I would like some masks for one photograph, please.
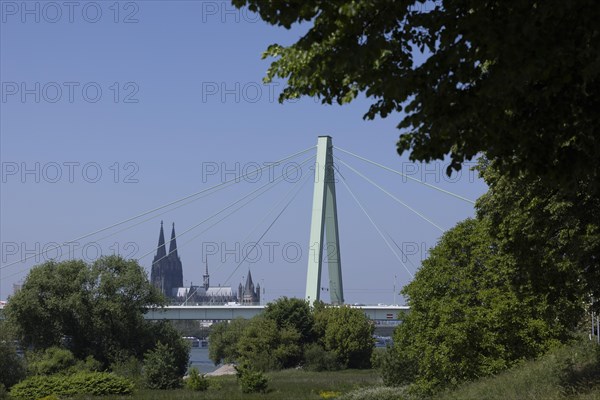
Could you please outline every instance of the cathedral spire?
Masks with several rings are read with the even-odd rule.
[[[244,290],[246,293],[250,293],[254,292],[254,285],[252,279],[250,270],[248,270],[248,274],[245,285]]]
[[[205,275],[203,275],[203,285],[206,291],[210,287],[209,276],[208,266],[208,262],[206,262],[206,268]]]
[[[163,221],[161,221],[161,225],[157,250],[157,256],[156,254],[157,259],[159,259],[166,256],[165,242],[163,226]]]
[[[177,248],[175,230],[175,225],[173,222],[169,250],[169,255],[172,255],[173,257],[177,257]]]

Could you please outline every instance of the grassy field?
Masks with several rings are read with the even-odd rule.
[[[582,340],[577,343],[556,349],[538,360],[525,362],[518,366],[493,377],[484,378],[465,384],[454,390],[437,394],[428,400],[600,400],[600,347],[586,340]],[[269,378],[269,392],[265,394],[242,394],[234,376],[211,378],[211,386],[207,392],[193,392],[184,389],[169,391],[140,390],[132,396],[115,396],[107,398],[115,400],[141,400],[242,399],[246,400],[259,399],[295,400],[335,398],[358,389],[379,387],[383,384],[376,370],[351,370],[332,372],[310,372],[299,370],[288,370],[266,374]],[[351,394],[347,399],[374,400],[382,399],[379,395],[367,395],[370,390]],[[401,395],[401,390],[392,396],[385,396],[386,399],[401,400],[423,400],[418,397]],[[82,397],[82,399],[98,399],[90,397]]]
[[[538,360],[526,362],[512,369],[493,377],[485,378],[464,385],[452,391],[442,393],[434,397],[435,400],[540,400],[561,400],[565,399],[576,400],[583,400],[600,399],[600,347],[586,339],[572,345],[556,349]]]
[[[286,399],[311,400],[324,399],[319,394],[323,392],[333,392],[344,393],[362,387],[380,385],[381,380],[376,370],[351,370],[331,372],[310,372],[298,370],[288,370],[279,372],[268,373],[269,381],[269,393],[246,394],[241,393],[235,376],[227,376],[210,378],[211,386],[206,392],[194,392],[184,389],[167,391],[151,390],[140,390],[132,396],[117,396],[105,397],[106,399],[121,400],[190,400],[194,399],[221,400],[225,399],[230,400],[241,399],[245,400],[260,399],[273,399],[282,400]],[[81,397],[81,399],[98,399],[91,397]]]

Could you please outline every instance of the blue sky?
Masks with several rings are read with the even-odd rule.
[[[64,2],[1,1],[0,33],[0,79],[2,86],[0,105],[0,155],[2,164],[0,235],[1,244],[0,299],[12,293],[12,284],[23,281],[30,266],[51,258],[68,259],[68,248],[20,261],[24,257],[110,225],[217,184],[237,173],[280,159],[315,145],[318,135],[329,134],[337,146],[474,200],[486,190],[485,184],[466,171],[451,180],[444,175],[445,163],[412,164],[394,151],[400,114],[373,121],[362,120],[370,102],[362,98],[347,106],[325,106],[310,98],[281,105],[275,100],[284,82],[265,85],[261,82],[269,63],[260,56],[270,43],[293,43],[303,28],[288,31],[266,25],[250,12],[236,10],[226,1],[76,1],[65,7]],[[280,210],[281,199],[311,172],[305,167],[298,179],[292,175],[238,212],[191,241],[209,222],[178,238],[186,285],[200,282],[207,255],[213,284],[238,285],[250,268],[254,279],[264,287],[267,301],[283,295],[304,296],[312,190],[310,179],[250,256],[255,262],[240,262],[248,245],[262,235]],[[392,303],[395,279],[397,290],[411,278],[342,185],[337,184],[343,274],[347,303]],[[266,171],[256,183],[250,179],[162,215],[149,215],[146,222],[106,238],[116,228],[71,244],[75,257],[93,260],[98,253],[136,257],[148,271],[153,255],[141,257],[155,249],[161,219],[169,236],[172,221],[180,234],[270,180]],[[342,164],[339,170],[379,227],[407,253],[406,265],[413,274],[429,247],[437,242],[441,232],[361,179]],[[474,213],[472,205],[410,181],[339,152],[335,154],[445,229]],[[274,177],[295,163],[273,167]],[[302,162],[308,153],[290,161]]]

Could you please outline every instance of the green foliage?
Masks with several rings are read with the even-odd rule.
[[[319,343],[311,343],[304,348],[304,369],[311,371],[332,371],[339,370],[341,367],[336,356],[333,352],[325,350]]]
[[[117,376],[113,374],[104,372],[82,372],[66,376],[61,375],[47,376],[33,376],[28,378],[12,387],[10,394],[13,399],[22,400],[38,399],[47,396],[61,396],[70,397],[78,395],[92,395],[96,396],[117,395],[127,395],[132,393],[133,389],[133,383],[125,378]]]
[[[301,23],[302,36],[289,46],[270,45],[262,57],[275,57],[267,73],[266,83],[280,77],[286,84],[279,101],[306,96],[317,97],[327,104],[345,104],[362,94],[373,101],[364,118],[372,119],[400,112],[398,152],[411,151],[411,160],[430,161],[450,154],[452,168],[458,169],[461,163],[484,151],[490,159],[497,160],[502,171],[517,175],[541,176],[554,189],[566,184],[573,188],[583,179],[597,180],[600,155],[600,143],[597,139],[600,116],[597,112],[600,95],[600,70],[597,51],[600,41],[596,28],[600,15],[600,8],[595,0],[584,0],[567,4],[558,0],[539,2],[512,0],[492,3],[479,1],[439,2],[384,0],[332,2],[309,0],[295,3],[260,0],[233,0],[233,5],[256,11],[265,22],[287,28]]]
[[[117,375],[127,378],[132,381],[138,386],[143,382],[142,369],[143,363],[135,357],[131,356],[131,357],[113,362],[110,366],[110,370]]]
[[[373,351],[374,345],[373,333],[374,327],[364,313],[359,309],[352,308],[347,306],[340,307],[328,307],[320,309],[315,316],[315,324],[317,331],[323,331],[324,326],[324,333],[321,339],[326,350],[334,353],[338,361],[343,368],[366,368],[370,367],[370,359]]]
[[[562,321],[571,320],[571,326],[581,319],[583,312],[578,299],[589,301],[588,296],[600,299],[600,198],[595,190],[596,182],[581,181],[576,189],[566,188],[551,188],[540,179],[508,178],[499,173],[495,163],[481,163],[482,176],[491,189],[477,201],[478,218],[490,220],[490,234],[501,252],[509,254],[514,258],[518,272],[511,279],[515,287],[525,287],[559,306],[552,309],[562,311],[558,318]],[[600,303],[595,309],[600,312]]]
[[[168,345],[159,342],[154,350],[149,350],[144,356],[143,376],[146,387],[153,389],[171,389],[180,387],[182,375],[180,374],[176,364],[176,360],[175,351]]]
[[[8,400],[9,398],[8,392],[7,392],[5,387],[4,384],[0,383],[0,400]]]
[[[27,363],[28,373],[31,375],[51,375],[59,373],[64,373],[73,372],[73,367],[77,366],[77,360],[74,356],[73,353],[66,349],[58,347],[51,347],[36,353],[28,353],[27,358]]]
[[[398,400],[409,399],[408,394],[405,388],[378,386],[374,387],[370,387],[358,389],[347,393],[337,398],[337,400]]]
[[[261,371],[265,371],[291,367],[297,365],[301,359],[302,352],[299,345],[300,335],[295,329],[287,325],[279,330],[275,322],[262,316],[253,317],[244,330],[237,344],[239,357],[241,360],[245,360],[255,368]]]
[[[580,337],[576,342],[555,348],[539,359],[524,362],[509,370],[492,377],[482,378],[470,383],[466,383],[454,390],[440,393],[435,398],[439,400],[485,399],[492,400],[504,400],[509,399],[530,400],[597,399],[600,392],[600,363],[597,357],[599,349],[598,345]]]
[[[187,370],[189,360],[190,344],[183,339],[178,332],[169,321],[149,321],[144,326],[146,330],[146,334],[141,337],[143,348],[150,349],[154,348],[159,342],[169,347],[173,353],[175,370],[178,376],[184,376]]]
[[[186,387],[191,390],[196,391],[206,391],[209,387],[209,381],[204,376],[200,374],[197,368],[193,367],[189,370],[188,378],[186,381]]]
[[[9,332],[5,323],[0,322],[0,366],[0,387],[4,388],[8,388],[25,378],[26,372],[25,364],[20,356],[18,355],[16,346],[11,333]],[[9,368],[4,366],[11,366]]]
[[[275,321],[278,329],[283,329],[287,327],[292,328],[297,331],[300,335],[299,345],[301,346],[314,341],[314,318],[309,304],[306,300],[294,298],[288,298],[284,296],[267,305],[263,314],[265,318]]]
[[[565,340],[574,328],[572,316],[563,319],[565,305],[572,311],[582,306],[581,301],[552,302],[530,289],[526,282],[516,289],[511,280],[519,274],[515,267],[516,261],[510,254],[502,253],[489,234],[489,220],[465,220],[445,233],[438,245],[433,248],[412,282],[403,289],[412,310],[393,334],[396,360],[388,360],[388,369],[384,376],[389,383],[402,384],[414,379],[419,390],[428,393],[469,380],[494,374],[525,359],[538,356],[559,340]],[[402,367],[406,372],[392,371]]]
[[[213,361],[215,365],[225,362],[233,362],[239,358],[238,347],[238,343],[249,320],[238,318],[228,322],[224,321],[213,325],[210,335],[209,348],[209,358]]]
[[[268,389],[268,379],[259,371],[254,370],[247,362],[244,362],[237,366],[236,365],[237,376],[241,391],[244,393],[266,393]]]
[[[416,360],[407,357],[405,353],[397,351],[397,347],[389,347],[380,357],[378,368],[381,374],[382,379],[385,386],[404,386],[412,383],[416,376],[416,372],[417,364]]]
[[[117,256],[101,257],[90,266],[81,261],[47,262],[31,269],[21,290],[10,299],[5,310],[8,322],[15,327],[17,335],[24,345],[40,349],[60,345],[64,337],[70,338],[69,347],[77,358],[92,356],[106,366],[115,359],[122,358],[123,354],[141,357],[146,350],[153,347],[155,342],[144,337],[149,323],[143,317],[146,307],[162,304],[164,300],[161,294],[149,283],[144,269],[133,260],[125,260]]]

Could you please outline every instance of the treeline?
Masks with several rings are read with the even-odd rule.
[[[268,371],[301,366],[306,369],[316,371],[370,367],[374,344],[373,332],[374,328],[372,324],[361,310],[345,306],[339,307],[327,306],[317,301],[312,308],[305,300],[283,297],[266,306],[264,313],[249,320],[238,319],[213,325],[209,345],[209,357],[216,364],[224,362],[235,362],[250,366],[259,371]]]
[[[0,324],[0,390],[12,387],[11,394],[16,398],[38,398],[50,394],[74,395],[79,394],[128,394],[136,386],[152,388],[169,388],[181,386],[183,376],[188,368],[189,347],[180,334],[168,321],[155,322],[143,319],[146,307],[166,304],[165,297],[151,285],[143,268],[135,261],[115,256],[101,257],[91,265],[79,260],[57,262],[50,261],[35,267],[30,271],[20,291],[10,298],[4,310],[7,319]],[[18,348],[22,349],[24,356],[18,355]]]

